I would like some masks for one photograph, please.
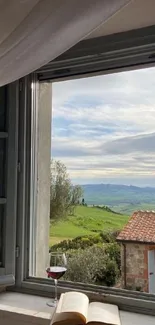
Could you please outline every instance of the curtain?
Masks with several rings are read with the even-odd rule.
[[[34,71],[60,55],[85,37],[102,24],[119,10],[130,2],[129,0],[39,0],[0,0],[0,86],[18,79]]]

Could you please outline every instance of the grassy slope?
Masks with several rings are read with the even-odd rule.
[[[110,208],[116,211],[116,212],[120,212],[127,215],[132,215],[134,211],[139,210],[155,210],[155,204],[151,203],[153,204],[146,203],[136,204],[128,204],[122,203],[122,204],[114,206],[113,206]]]
[[[66,221],[60,221],[52,225],[50,229],[50,245],[51,245],[64,239],[72,238],[83,235],[93,234],[94,230],[99,231],[109,230],[120,229],[127,223],[128,217],[123,215],[118,215],[110,212],[104,211],[98,208],[78,206],[75,211],[75,216],[69,216]]]

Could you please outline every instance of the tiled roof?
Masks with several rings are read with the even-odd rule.
[[[118,241],[133,241],[149,243],[155,243],[155,211],[136,211],[132,216],[124,228],[120,233],[117,238]]]

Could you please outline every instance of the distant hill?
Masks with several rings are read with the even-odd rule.
[[[121,185],[105,184],[87,184],[82,186],[84,192],[84,196],[85,202],[89,205],[105,205],[111,207],[115,211],[129,214],[138,209],[155,209],[155,188],[151,187],[142,187]]]

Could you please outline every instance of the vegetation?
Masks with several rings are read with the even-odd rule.
[[[74,216],[69,216],[65,219],[51,222],[50,234],[52,235],[51,240],[50,251],[64,251],[67,255],[67,262],[68,260],[67,271],[63,279],[70,281],[105,285],[108,286],[112,286],[116,285],[120,277],[120,247],[115,240],[119,232],[119,231],[128,219],[128,217],[115,213],[105,207],[88,207],[84,205],[80,205],[75,207],[75,212]]]
[[[66,280],[78,282],[99,284],[111,286],[115,285],[116,282],[120,276],[120,246],[116,242],[116,237],[119,232],[105,232],[101,233],[92,235],[77,237],[72,240],[68,240],[63,241],[58,244],[52,246],[50,250],[53,251],[63,251],[67,254],[68,264],[67,271],[65,275]]]
[[[121,216],[122,213],[117,212],[113,210],[107,206],[103,205],[105,206],[98,206],[94,205],[92,206],[97,208],[105,211],[105,210],[114,214],[118,214],[116,215],[120,214]]]
[[[83,191],[81,187],[77,185],[78,186],[73,186],[71,183],[67,170],[65,166],[62,162],[52,160],[51,165],[51,183],[50,194],[51,198],[50,203],[50,219],[52,220],[56,220],[65,218],[68,214],[73,214],[75,206],[79,203],[80,200],[83,195]]]
[[[56,222],[52,222],[50,231],[52,236],[50,251],[64,251],[67,255],[68,264],[66,273],[63,279],[78,282],[98,284],[110,286],[116,285],[120,277],[120,246],[116,243],[116,238],[121,228],[127,222],[128,217],[111,212],[105,207],[101,209],[100,207],[89,207],[80,205],[75,207],[75,212],[74,216],[69,216],[64,220],[60,220]]]
[[[69,254],[68,259],[68,266],[67,271],[65,275],[65,279],[76,282],[90,283],[106,285],[111,286],[115,285],[116,282],[120,275],[120,269],[119,269],[115,258],[112,258],[106,254],[104,245],[103,247],[94,245],[84,250],[77,250],[76,253]]]
[[[51,220],[50,233],[50,246],[63,240],[71,239],[79,236],[92,235],[97,234],[100,232],[108,231],[112,231],[120,229],[127,223],[129,217],[124,215],[117,214],[112,212],[110,212],[103,208],[101,209],[96,207],[80,206],[76,206],[75,211],[73,216],[67,216],[66,219],[58,220],[57,222]]]
[[[56,250],[64,251],[81,249],[85,249],[96,244],[103,244],[103,242],[107,244],[115,243],[116,242],[116,238],[119,232],[119,229],[118,231],[100,232],[96,234],[90,235],[80,236],[76,237],[73,239],[64,240],[58,243],[51,246],[50,251],[58,251]]]
[[[68,262],[67,271],[64,276],[66,280],[78,282],[98,284],[110,286],[118,285],[121,273],[121,267],[120,246],[116,241],[117,234],[127,222],[129,217],[127,215],[138,209],[150,209],[155,207],[155,203],[154,199],[155,189],[149,188],[144,189],[132,186],[110,185],[101,184],[99,185],[85,185],[82,187],[72,185],[66,168],[60,161],[52,161],[51,168],[51,201],[50,224],[50,251],[60,251],[66,253]]]
[[[125,203],[119,204],[117,205],[112,207],[116,212],[120,212],[127,215],[132,215],[134,211],[141,210],[155,210],[155,203],[151,202],[153,203],[146,204],[148,203],[130,204],[132,203],[126,204]]]

